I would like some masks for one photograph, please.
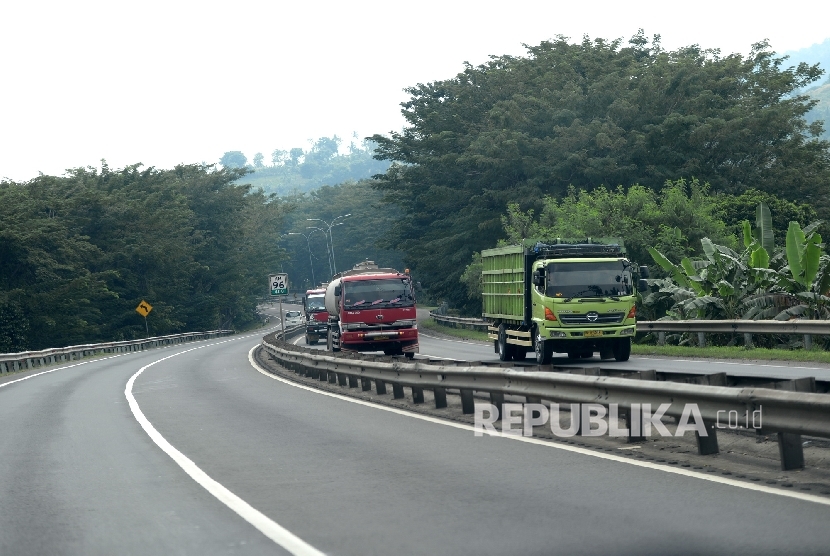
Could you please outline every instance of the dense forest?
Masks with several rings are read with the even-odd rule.
[[[469,66],[454,78],[409,87],[410,98],[402,107],[408,125],[401,133],[371,138],[378,143],[378,157],[394,163],[376,183],[386,202],[399,208],[403,214],[386,237],[385,246],[405,251],[405,260],[433,294],[473,313],[477,304],[469,299],[461,277],[474,254],[508,237],[502,223],[509,204],[514,203],[517,211],[543,212],[548,200],[566,198],[571,187],[590,192],[602,186],[610,190],[638,185],[655,192],[682,178],[706,185],[706,195],[740,195],[752,189],[812,208],[821,219],[830,216],[830,143],[816,138],[823,131],[818,123],[808,124],[804,117],[815,102],[797,92],[820,79],[823,72],[816,64],[790,67],[764,43],[755,44],[749,56],[721,54],[692,46],[674,51],[663,50],[657,37],[650,42],[641,32],[628,42],[585,39],[575,45],[562,38],[529,47],[527,57],[498,56],[478,67]],[[684,229],[685,249],[700,254]]]
[[[286,207],[283,201],[234,183],[246,171],[193,165],[161,170],[136,165],[113,171],[104,163],[100,171],[92,168],[76,168],[63,177],[41,176],[23,184],[5,181],[0,184],[0,352],[144,337],[145,321],[134,309],[144,299],[154,307],[147,320],[151,335],[243,326],[256,319],[256,299],[266,291],[267,277],[285,257],[278,244]]]

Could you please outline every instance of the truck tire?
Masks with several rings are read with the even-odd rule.
[[[502,361],[510,361],[513,357],[513,345],[506,343],[506,329],[503,324],[499,326],[498,338],[499,358]]]
[[[614,357],[616,361],[628,361],[630,356],[631,348],[631,338],[619,338],[617,342],[614,347]]]
[[[536,362],[540,365],[545,365],[550,364],[553,352],[553,346],[552,342],[543,339],[537,327],[534,331],[534,347]]]
[[[305,344],[308,345],[311,343],[309,339],[309,337],[306,333],[305,338]]]

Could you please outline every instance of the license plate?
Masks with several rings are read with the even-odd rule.
[[[390,338],[387,336],[376,336],[372,339],[377,340],[386,340]]]
[[[587,337],[596,337],[601,336],[603,335],[603,331],[599,330],[590,330],[584,332],[584,336]]]

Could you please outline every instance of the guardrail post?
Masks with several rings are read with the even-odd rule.
[[[358,387],[358,377],[357,377],[353,375],[348,375],[348,384],[349,388],[354,388]]]
[[[696,430],[695,434],[699,455],[711,455],[719,453],[719,448],[716,429],[714,423],[704,421],[704,426],[708,436],[703,436]]]
[[[747,348],[753,348],[754,346],[751,333],[744,333],[744,347]]]
[[[361,383],[362,391],[370,391],[371,389],[371,379],[365,378],[361,378]]]
[[[328,373],[326,370],[319,369],[318,377],[319,381],[325,381],[329,380]]]
[[[446,389],[442,387],[434,387],[434,393],[435,405],[436,409],[445,408],[447,407],[447,398]]]
[[[705,337],[705,333],[701,332],[697,332],[698,340],[698,346],[701,347],[705,347],[706,343]]]
[[[491,404],[496,407],[497,417],[496,415],[496,420],[500,420],[503,414],[504,396],[503,392],[490,392],[490,396]]]
[[[800,434],[777,432],[781,469],[785,471],[804,468],[805,465],[804,460],[802,438]],[[776,389],[799,392],[816,392],[816,385],[814,377],[806,377],[779,383],[775,385]],[[809,335],[805,335],[805,350],[807,346],[806,340]]]
[[[329,372],[327,371],[328,378],[328,382],[333,384],[337,382],[338,376],[336,372]]]
[[[804,348],[807,352],[808,351],[812,349],[812,335],[810,334],[804,334],[803,337]]]
[[[347,384],[347,377],[348,376],[343,373],[336,373],[337,377],[338,384],[341,386],[346,386]]]
[[[663,347],[666,343],[666,333],[662,331],[658,332],[658,345]]]
[[[411,387],[412,395],[414,404],[420,404],[424,403],[424,392],[422,388]]]
[[[376,394],[380,395],[384,395],[387,393],[386,389],[386,385],[384,381],[375,379]]]
[[[798,469],[803,469],[805,465],[803,451],[802,438],[800,434],[786,433],[778,432],[778,440],[779,452],[781,467],[783,471]]]
[[[473,390],[465,389],[461,389],[460,394],[462,406],[462,414],[473,414],[475,410],[474,405],[474,401]]]
[[[393,398],[396,399],[401,399],[405,397],[404,390],[403,386],[399,384],[393,384]]]

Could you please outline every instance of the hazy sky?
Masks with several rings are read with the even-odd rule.
[[[497,3],[446,0],[319,2],[144,0],[140,2],[7,0],[0,5],[0,177],[26,181],[39,173],[60,175],[67,168],[99,164],[104,157],[112,168],[138,163],[167,169],[180,162],[216,162],[226,150],[242,150],[249,158],[261,151],[269,162],[271,150],[310,146],[308,140],[323,136],[386,133],[403,125],[399,104],[406,98],[403,87],[448,78],[461,71],[463,62],[482,63],[492,54],[524,54],[522,43],[535,44],[560,34],[579,40],[584,36],[627,39],[642,27],[648,36],[659,33],[667,50],[695,43],[727,53],[748,53],[751,44],[767,37],[778,53],[806,47],[830,37],[830,1],[809,0],[767,8],[763,1],[635,2],[513,1]]]

